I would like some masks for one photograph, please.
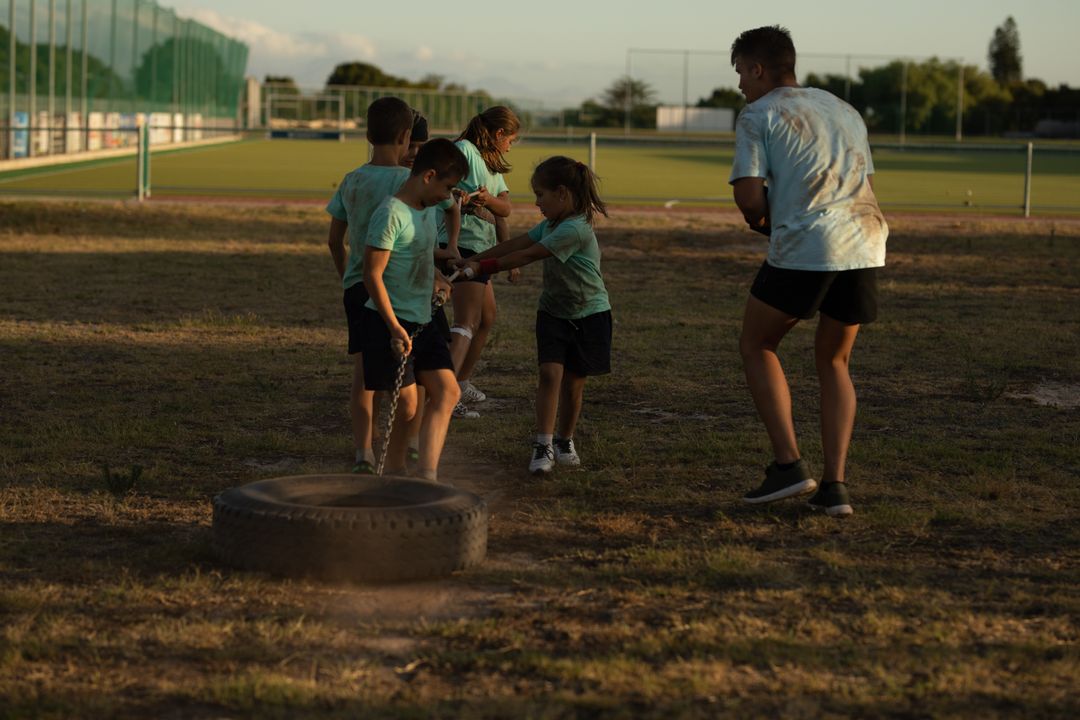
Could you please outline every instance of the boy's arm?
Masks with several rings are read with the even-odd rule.
[[[391,340],[399,340],[404,346],[403,354],[407,355],[411,350],[408,332],[400,324],[393,310],[387,290],[383,281],[383,274],[388,264],[390,256],[390,251],[368,246],[365,248],[364,263],[364,284],[375,307],[385,322],[390,332]]]
[[[733,193],[735,202],[751,229],[764,234],[769,234],[769,209],[764,178],[756,177],[743,177],[736,179],[733,183]]]
[[[328,247],[338,274],[339,278],[343,278],[346,270],[346,252],[344,242],[348,228],[348,224],[344,221],[335,218],[331,218],[328,241]]]

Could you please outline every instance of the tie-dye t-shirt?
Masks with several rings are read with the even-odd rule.
[[[768,264],[781,268],[818,271],[833,271],[884,266],[888,228],[867,178],[874,173],[865,124],[856,110],[827,91],[812,88],[778,87],[744,108],[736,123],[736,149],[730,182],[747,177],[764,178],[767,184],[771,231],[768,255]]]

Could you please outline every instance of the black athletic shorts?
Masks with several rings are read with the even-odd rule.
[[[343,300],[348,326],[348,354],[355,354],[363,351],[362,332],[363,313],[365,309],[365,303],[369,300],[369,295],[363,282],[358,282],[344,290]]]
[[[877,267],[843,271],[811,271],[776,268],[765,262],[761,266],[750,291],[752,296],[772,307],[796,318],[809,319],[819,312],[843,324],[866,324],[874,321],[877,316]]]
[[[451,337],[450,326],[446,315],[444,306],[441,306],[434,312],[431,324],[435,326],[440,335],[449,344]]]
[[[560,363],[567,370],[579,376],[602,375],[610,372],[610,360],[612,344],[612,317],[610,311],[605,311],[574,320],[561,319],[541,310],[537,312],[536,327],[538,363]]]
[[[390,343],[391,337],[388,327],[378,312],[365,307],[363,319],[364,344],[363,355],[364,384],[366,389],[380,391],[393,391],[401,358],[394,353]],[[428,323],[413,341],[413,348],[406,365],[402,387],[415,384],[415,372],[445,369],[454,370],[447,342],[435,323]],[[411,335],[419,324],[406,321],[400,321],[402,325]]]

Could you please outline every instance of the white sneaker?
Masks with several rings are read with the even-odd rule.
[[[554,438],[554,446],[555,460],[559,465],[574,466],[579,466],[581,462],[572,438]]]
[[[533,455],[529,465],[529,472],[533,474],[546,474],[551,472],[555,466],[555,462],[554,451],[552,445],[539,443],[535,443],[533,447]]]
[[[462,403],[468,404],[472,404],[484,402],[487,398],[486,394],[478,389],[468,380],[458,383],[461,391],[460,399]]]
[[[469,409],[463,403],[458,402],[453,409],[452,414],[453,419],[454,418],[478,419],[480,415],[477,411]]]

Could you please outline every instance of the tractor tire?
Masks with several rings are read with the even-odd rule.
[[[476,495],[446,486],[406,478],[353,475],[309,475],[274,478],[227,490],[213,499],[213,544],[218,557],[228,566],[290,577],[311,577],[331,581],[390,582],[438,577],[479,565],[486,555],[488,514],[485,502]]]

